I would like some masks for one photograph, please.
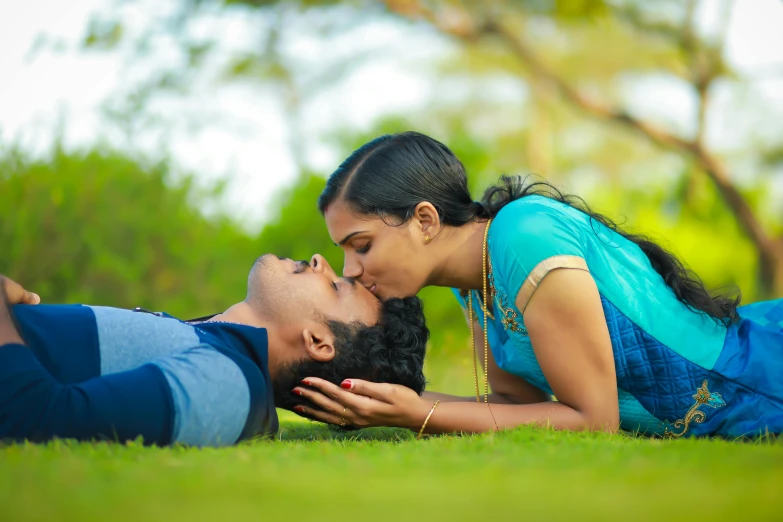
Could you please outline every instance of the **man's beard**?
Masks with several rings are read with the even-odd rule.
[[[311,310],[310,302],[307,295],[292,294],[284,281],[287,268],[281,269],[277,266],[269,266],[274,259],[284,261],[289,259],[269,253],[257,258],[249,274],[248,281],[247,296],[256,311],[270,319],[281,321],[287,319],[291,310],[290,305],[292,300],[299,302],[298,309],[299,315],[306,314]],[[295,273],[299,273],[305,270],[310,264],[305,260],[296,261]]]
[[[321,365],[326,363],[319,363],[310,359],[304,359],[295,362],[283,363],[278,365],[275,373],[275,377],[272,381],[275,407],[290,410],[297,405],[301,405],[318,408],[302,396],[298,396],[293,393],[294,388],[301,385],[301,380],[319,374],[315,365]]]

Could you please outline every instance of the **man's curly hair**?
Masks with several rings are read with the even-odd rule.
[[[415,297],[392,298],[382,303],[379,322],[371,326],[358,322],[346,323],[323,318],[335,337],[335,356],[331,361],[323,362],[307,359],[280,369],[273,383],[276,407],[291,409],[298,404],[307,404],[305,400],[292,394],[292,389],[298,385],[303,378],[318,377],[338,385],[347,378],[404,385],[421,395],[425,387],[425,378],[423,374],[423,364],[429,332],[425,321],[421,299]]]

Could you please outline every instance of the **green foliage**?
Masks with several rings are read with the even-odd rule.
[[[247,273],[254,258],[253,240],[226,218],[206,219],[199,208],[218,199],[219,193],[196,191],[191,177],[174,177],[166,163],[145,165],[117,152],[96,150],[81,154],[55,150],[50,158],[31,160],[16,152],[9,152],[0,158],[0,270],[38,292],[47,303],[78,302],[128,307],[140,306],[167,311],[177,316],[193,316],[221,310],[244,297]]]
[[[343,262],[342,252],[330,239],[324,222],[317,208],[317,199],[324,187],[325,179],[312,173],[303,173],[289,189],[283,191],[275,198],[279,206],[276,215],[267,222],[255,243],[264,253],[269,252],[294,259],[308,259],[315,253],[323,254],[336,272],[341,274]]]
[[[108,50],[114,48],[120,43],[123,38],[123,24],[119,21],[113,20],[107,21],[96,18],[93,18],[88,25],[87,31],[82,43],[84,48]]]

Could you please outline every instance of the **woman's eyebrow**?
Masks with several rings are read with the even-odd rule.
[[[341,246],[345,244],[350,238],[356,235],[367,231],[361,230],[363,231],[356,231],[349,234],[341,241],[339,243],[335,243],[335,246]]]

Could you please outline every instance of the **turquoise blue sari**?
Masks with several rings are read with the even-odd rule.
[[[672,437],[710,435],[729,437],[753,436],[783,432],[783,299],[753,304],[739,308],[740,321],[727,327],[679,302],[638,246],[574,208],[541,196],[528,196],[505,206],[491,223],[488,239],[494,293],[493,316],[488,319],[488,334],[491,350],[500,368],[523,378],[546,393],[553,393],[537,362],[524,322],[524,308],[543,278],[553,269],[588,270],[597,284],[612,343],[617,379],[621,428],[631,432]],[[520,294],[525,305],[519,310],[515,301]],[[466,301],[455,291],[463,306]],[[476,307],[482,322],[481,307]]]

